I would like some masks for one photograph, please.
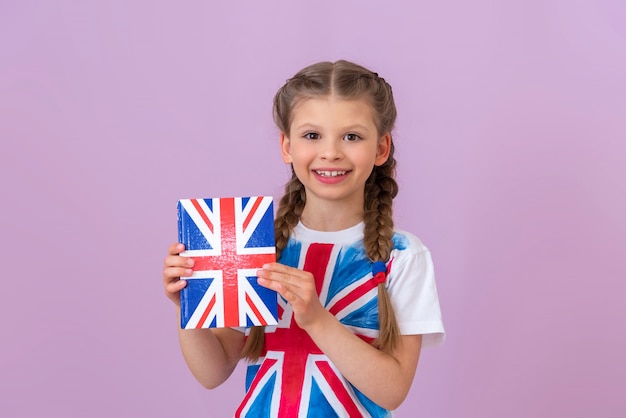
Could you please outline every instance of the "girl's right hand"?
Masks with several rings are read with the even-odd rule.
[[[184,244],[180,243],[173,243],[168,249],[168,254],[164,261],[163,280],[165,291],[165,295],[174,303],[178,306],[180,306],[180,298],[179,293],[186,285],[186,280],[179,278],[182,276],[184,277],[191,276],[193,264],[194,264],[193,259],[178,255],[185,250]]]

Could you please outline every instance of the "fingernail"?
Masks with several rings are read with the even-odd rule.
[[[189,266],[193,266],[194,264],[194,260],[190,258],[189,258],[186,263]]]

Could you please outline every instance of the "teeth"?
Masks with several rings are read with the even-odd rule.
[[[338,176],[345,175],[346,171],[322,171],[316,170],[316,173],[321,176],[328,177],[334,177]]]

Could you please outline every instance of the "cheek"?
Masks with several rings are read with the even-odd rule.
[[[311,159],[305,154],[300,151],[292,150],[291,157],[291,163],[294,171],[298,177],[302,177],[299,175],[308,171],[308,168],[311,163]]]
[[[294,163],[303,164],[308,164],[315,158],[315,154],[312,150],[302,146],[291,147],[291,156]]]
[[[368,166],[374,166],[376,159],[376,149],[374,148],[368,147],[362,150],[358,155],[355,155],[355,160],[359,165]]]

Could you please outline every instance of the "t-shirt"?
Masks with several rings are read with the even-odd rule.
[[[266,327],[264,355],[257,361],[248,365],[246,379],[246,394],[236,413],[236,417],[389,417],[392,413],[377,405],[347,381],[307,334],[295,322],[290,305],[279,296],[279,321],[277,326]],[[357,336],[370,343],[379,335],[377,288],[372,275],[372,263],[367,257],[363,243],[363,222],[346,230],[329,232],[315,231],[298,224],[280,258],[281,263],[313,273],[321,303],[344,325]],[[388,274],[386,284],[402,335],[423,334],[423,346],[442,344],[445,333],[441,315],[430,252],[418,238],[408,232],[396,231],[393,238],[394,248],[387,263]]]

